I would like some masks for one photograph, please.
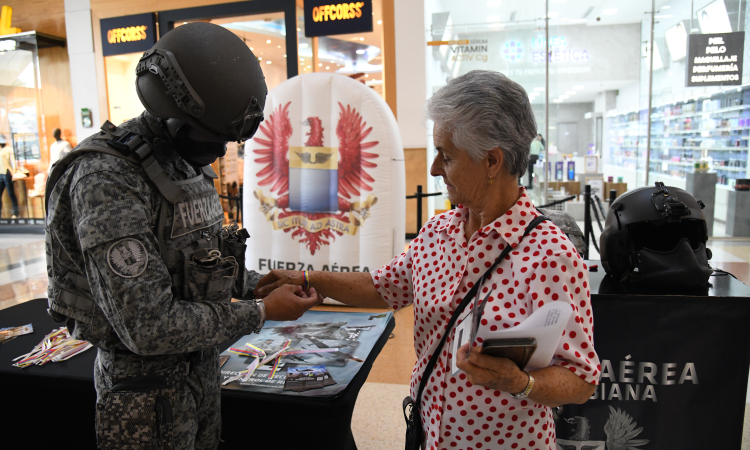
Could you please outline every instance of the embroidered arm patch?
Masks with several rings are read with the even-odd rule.
[[[109,267],[114,273],[123,278],[134,278],[140,276],[145,270],[148,264],[148,254],[144,245],[138,240],[130,238],[126,238],[115,242],[109,249],[107,253],[107,262]]]

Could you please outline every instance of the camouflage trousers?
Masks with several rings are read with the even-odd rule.
[[[99,350],[95,366],[95,385],[97,393],[96,417],[97,445],[101,450],[118,449],[215,449],[219,446],[221,430],[220,377],[218,352],[215,347],[203,351],[201,358],[190,359],[183,355],[170,355],[147,357]]]

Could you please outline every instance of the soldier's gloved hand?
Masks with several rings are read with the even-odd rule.
[[[323,303],[323,297],[317,294],[314,288],[310,288],[307,292],[303,290],[301,286],[285,285],[272,291],[264,300],[267,320],[282,321],[296,320],[303,314],[312,307]]]
[[[271,271],[260,279],[257,284],[254,291],[256,298],[264,298],[278,288],[285,285],[302,286],[304,282],[303,272],[299,271],[283,270],[276,269]]]

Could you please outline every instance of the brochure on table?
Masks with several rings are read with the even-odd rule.
[[[250,377],[243,377],[225,384],[221,388],[288,395],[315,397],[331,397],[342,391],[355,376],[385,329],[392,316],[393,312],[379,313],[307,311],[299,320],[286,322],[267,321],[260,333],[244,336],[221,355],[229,357],[221,368],[222,383],[248,369],[257,358],[234,354],[231,349],[260,348],[269,356],[287,347],[284,351],[291,353],[282,357],[278,364],[274,364],[275,360],[256,368]],[[289,368],[308,368],[314,366],[324,366],[335,384],[304,391],[284,390]],[[309,353],[319,348],[320,353]]]

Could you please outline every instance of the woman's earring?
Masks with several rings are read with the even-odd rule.
[[[494,184],[494,180],[491,176],[488,181],[489,185],[493,185]]]

